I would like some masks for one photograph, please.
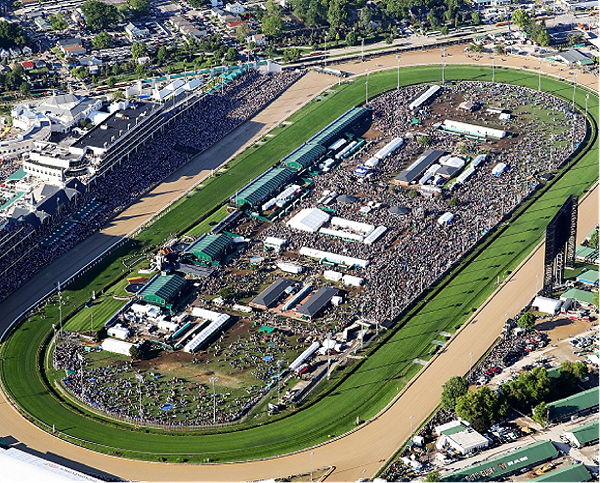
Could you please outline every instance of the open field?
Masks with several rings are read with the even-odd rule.
[[[590,151],[516,220],[507,227],[455,277],[440,290],[430,295],[426,305],[417,309],[398,324],[399,330],[390,333],[386,342],[318,402],[286,419],[260,427],[222,434],[187,435],[147,434],[114,427],[92,419],[81,425],[81,416],[71,412],[46,392],[41,376],[33,371],[37,364],[37,349],[48,335],[49,319],[26,322],[4,346],[3,376],[12,394],[29,413],[45,421],[51,413],[52,424],[64,434],[115,447],[123,455],[152,459],[162,454],[167,458],[185,455],[191,461],[204,461],[207,457],[214,461],[243,460],[287,452],[326,440],[329,435],[339,435],[352,427],[357,416],[362,419],[370,418],[397,393],[400,387],[420,369],[411,360],[428,355],[431,341],[439,331],[457,328],[492,291],[497,277],[504,278],[532,248],[540,238],[545,224],[568,194],[584,192],[597,177],[597,145]],[[365,86],[357,81],[334,96],[335,102],[315,103],[310,106],[323,125],[360,100]],[[160,219],[165,224],[170,215],[193,199],[196,207],[201,206],[196,215],[219,199],[210,184]],[[489,78],[489,69],[476,67],[446,67],[447,78]],[[496,80],[537,86],[537,76],[520,72],[503,70],[496,73]],[[372,74],[369,83],[373,93],[395,86],[395,72]],[[403,76],[404,83],[437,80],[437,70],[433,68],[415,68]],[[570,87],[554,80],[545,80],[544,86],[557,95],[570,96]],[[297,144],[319,128],[315,123],[303,123],[292,143]],[[288,151],[290,144],[277,142],[268,158],[269,162]],[[182,220],[188,220],[184,210],[179,216],[172,219],[171,230]],[[592,113],[597,105],[597,98],[593,96],[591,104]],[[282,135],[298,125],[299,121],[282,131]],[[577,102],[583,103],[584,94],[579,92]],[[228,194],[235,189],[234,183],[229,183]],[[279,140],[279,136],[262,146]],[[103,450],[100,446],[93,444],[93,448]]]

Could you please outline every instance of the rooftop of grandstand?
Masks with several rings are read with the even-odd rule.
[[[586,482],[591,479],[591,475],[584,464],[577,464],[564,467],[546,474],[533,480],[535,482]]]
[[[339,290],[331,287],[322,287],[316,292],[306,301],[297,308],[297,313],[311,318],[315,317],[330,303],[331,299],[339,294]]]
[[[497,481],[524,468],[530,467],[543,462],[554,458],[558,456],[558,451],[550,441],[543,441],[529,445],[487,462],[480,463],[463,469],[442,477],[441,481]]]
[[[257,205],[290,180],[296,175],[296,171],[290,168],[284,167],[270,169],[255,179],[239,191],[232,199],[237,206],[249,205],[252,207]]]
[[[305,144],[300,147],[282,159],[281,164],[287,167],[299,170],[309,167],[311,165],[326,152],[326,148],[317,144]]]
[[[251,306],[266,309],[275,305],[282,297],[285,293],[286,289],[294,284],[294,281],[286,278],[279,278],[265,289],[256,297],[251,302]]]
[[[72,147],[78,149],[85,150],[87,147],[101,149],[106,149],[123,134],[140,122],[157,106],[149,102],[138,101],[135,103],[130,104],[127,108],[116,111],[74,143]]]
[[[222,234],[208,234],[202,236],[188,246],[186,253],[190,253],[200,261],[204,261],[212,263],[218,263],[229,250],[233,243],[232,239],[226,235]]]
[[[138,292],[138,296],[148,303],[165,307],[171,308],[178,295],[182,292],[186,284],[186,280],[180,276],[175,274],[170,275],[159,275],[153,278]]]
[[[549,412],[549,420],[552,421],[562,420],[571,416],[591,409],[598,406],[599,395],[600,395],[599,387],[593,387],[593,388],[580,392],[570,396],[547,404]]]
[[[572,429],[566,433],[567,438],[574,444],[578,447],[583,447],[587,445],[598,441],[600,436],[600,424],[598,420],[589,423]]]

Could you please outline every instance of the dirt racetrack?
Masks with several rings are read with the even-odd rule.
[[[309,472],[313,469],[334,465],[336,469],[327,477],[327,481],[353,481],[359,478],[372,476],[436,407],[443,383],[452,375],[462,374],[488,349],[500,332],[506,318],[518,312],[535,294],[542,267],[543,249],[539,246],[528,259],[516,270],[431,363],[404,389],[388,409],[371,422],[347,436],[299,453],[266,460],[220,465],[179,465],[134,461],[100,454],[75,446],[53,437],[24,420],[6,400],[4,394],[0,394],[0,437],[8,435],[38,451],[52,453],[126,479],[157,481],[238,481],[265,479]],[[206,176],[206,171],[188,165],[113,221],[106,229],[107,240],[125,236]],[[262,133],[286,117],[299,106],[337,79],[311,72],[253,120],[264,125],[258,131]],[[16,295],[22,308],[24,301],[35,300],[35,294],[50,290],[53,282],[66,277],[81,261],[73,262],[79,256],[86,260],[101,250],[91,242],[94,236],[48,267]],[[578,236],[581,240],[598,221],[598,187],[580,204]],[[392,55],[361,63],[349,63],[338,66],[342,70],[359,73],[397,66],[396,56]],[[221,156],[232,154],[256,136],[244,125],[223,145],[212,149]],[[439,50],[403,54],[401,65],[439,63]],[[448,49],[447,63],[473,63],[473,59],[466,59],[462,48]],[[529,61],[533,70],[538,63],[519,57],[509,58],[501,65],[521,67]],[[545,65],[544,73],[568,77],[560,67]],[[577,80],[595,89],[596,79],[591,75],[580,75]],[[18,302],[11,307],[0,304],[2,314],[17,314]],[[484,57],[478,63],[492,63]]]

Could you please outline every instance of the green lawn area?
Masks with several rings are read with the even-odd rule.
[[[9,394],[36,423],[47,429],[54,424],[58,436],[95,450],[141,459],[174,461],[184,456],[191,462],[226,462],[266,457],[301,449],[327,440],[330,435],[339,435],[353,428],[357,417],[365,421],[381,410],[422,367],[411,362],[416,358],[427,358],[440,331],[452,331],[466,321],[494,289],[497,277],[505,278],[541,239],[547,223],[568,195],[584,193],[598,177],[596,132],[598,97],[591,94],[589,104],[594,130],[587,150],[530,203],[521,208],[509,224],[504,225],[484,242],[463,264],[426,296],[424,300],[401,318],[392,330],[387,332],[384,343],[369,349],[367,358],[353,365],[351,370],[337,373],[318,399],[287,417],[254,428],[248,423],[219,432],[205,431],[173,434],[151,430],[137,430],[107,422],[65,406],[47,386],[38,369],[39,348],[47,341],[57,310],[55,304],[49,304],[43,312],[29,319],[3,344],[1,366],[2,379]],[[227,173],[212,180],[194,195],[184,199],[142,233],[131,243],[68,291],[72,310],[94,289],[98,290],[123,275],[119,257],[130,255],[130,251],[153,246],[173,232],[184,232],[256,175],[352,106],[360,103],[364,95],[364,82],[358,79],[326,101],[314,102],[292,117],[292,124],[280,129],[278,135],[259,147],[247,150],[235,159]],[[446,66],[446,79],[491,80],[491,69],[480,66]],[[439,66],[403,68],[402,83],[409,84],[440,80]],[[537,88],[537,74],[496,68],[496,81]],[[396,86],[395,70],[370,74],[369,86],[372,96]],[[541,88],[570,100],[572,90],[571,85],[545,77]],[[585,102],[585,91],[578,89],[576,102],[582,107]]]
[[[84,307],[65,323],[64,329],[68,331],[79,331],[83,332],[96,331],[103,327],[105,322],[124,305],[128,301],[115,299],[108,295],[96,299],[91,307],[87,308]]]
[[[223,220],[227,215],[226,210],[226,206],[219,207],[220,208],[193,227],[186,233],[192,236],[197,237],[210,231],[212,227],[211,223],[215,224]]]

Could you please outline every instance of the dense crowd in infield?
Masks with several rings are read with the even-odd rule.
[[[586,119],[574,112],[567,101],[524,87],[478,82],[463,82],[447,87],[432,103],[415,113],[407,105],[424,90],[419,85],[385,93],[370,102],[374,115],[366,149],[328,172],[321,172],[313,178],[310,192],[292,210],[315,207],[325,191],[354,196],[354,202],[334,202],[335,216],[389,228],[383,237],[371,245],[295,230],[286,224],[287,217],[272,223],[247,216],[229,230],[250,240],[247,246],[221,268],[219,276],[196,279],[196,294],[211,297],[235,287],[233,299],[254,295],[282,275],[269,270],[248,270],[250,259],[262,258],[265,266],[280,260],[302,264],[308,273],[304,281],[322,285],[322,264],[298,255],[301,246],[368,260],[370,265],[347,272],[364,278],[365,284],[358,289],[349,289],[345,303],[324,316],[311,320],[290,319],[270,310],[252,313],[253,326],[267,325],[280,330],[270,334],[257,334],[214,342],[197,365],[211,358],[240,370],[250,370],[257,383],[246,385],[243,392],[213,394],[207,382],[187,384],[182,380],[148,372],[142,373],[129,362],[94,368],[75,355],[84,349],[66,339],[58,345],[54,355],[55,368],[71,371],[63,380],[66,389],[97,409],[117,417],[164,425],[200,425],[232,422],[248,411],[264,394],[277,369],[274,361],[283,360],[291,353],[298,353],[307,341],[321,341],[359,317],[389,326],[410,303],[442,276],[542,183],[546,174],[562,166],[586,134]],[[424,196],[415,190],[395,187],[390,180],[427,149],[436,149],[459,156],[487,155],[487,159],[466,182],[446,190],[444,197]],[[97,198],[116,212],[144,191],[142,186],[149,186],[183,163],[187,159],[168,144],[159,140],[150,147],[163,164],[174,163],[163,171],[148,169],[137,192],[130,177],[115,173],[98,192]],[[483,125],[496,124],[497,113],[485,109],[492,106],[512,113],[513,120],[505,126],[511,137],[487,142],[441,133],[436,124],[460,116],[459,105],[467,100],[484,106],[465,116],[467,122]],[[200,126],[197,131],[175,131],[173,142],[200,147],[215,141],[217,125],[206,113],[206,104],[182,123],[188,126]],[[396,135],[407,140],[402,148],[381,162],[372,176],[358,181],[354,170]],[[242,101],[240,109],[225,109],[221,97],[213,97],[210,112],[230,120],[229,131],[255,111]],[[262,242],[268,236],[286,239],[288,244],[282,254],[265,253]],[[273,95],[259,98],[261,106],[293,81],[295,74],[271,78]],[[512,337],[499,346],[497,357],[502,360],[524,341]],[[249,90],[232,91],[245,100],[242,91],[254,100],[255,76],[248,77]],[[500,176],[492,176],[492,168],[499,162],[509,166]],[[450,224],[439,224],[439,217],[448,211],[455,215]],[[146,147],[134,163],[148,162]],[[427,147],[413,133],[427,136]],[[389,209],[400,206],[406,209],[402,215]],[[122,204],[109,205],[111,195]],[[216,400],[218,407],[215,418],[212,405]],[[485,377],[485,372],[473,376],[477,380]],[[368,212],[359,211],[370,203]],[[139,397],[145,401],[140,411]]]

